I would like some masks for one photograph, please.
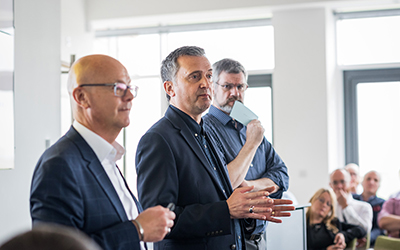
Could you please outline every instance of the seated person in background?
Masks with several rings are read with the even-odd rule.
[[[333,192],[330,190],[320,188],[313,196],[310,200],[311,206],[307,211],[306,215],[307,221],[307,249],[310,250],[325,249],[329,250],[336,249],[345,249],[347,243],[356,238],[361,238],[365,236],[366,232],[362,227],[339,221],[335,216],[335,208],[336,198]]]
[[[361,226],[367,233],[371,231],[373,214],[371,206],[367,203],[363,201],[354,200],[352,196],[349,192],[350,174],[344,169],[337,169],[331,173],[330,178],[330,185],[334,192],[335,192],[337,203],[335,208],[336,212],[336,216],[341,222],[345,222],[356,225]],[[366,238],[358,241],[358,247],[364,246],[366,242]]]
[[[351,178],[349,186],[349,189],[350,193],[354,194],[361,193],[361,188],[359,185],[361,178],[359,171],[359,167],[357,164],[353,163],[350,163],[345,166],[345,170],[350,173]]]
[[[400,191],[395,194],[391,196],[388,200],[383,203],[382,209],[378,216],[378,224],[380,228],[386,230],[389,237],[391,237],[400,238]]]
[[[363,192],[361,195],[353,194],[353,198],[357,200],[368,202],[372,207],[373,213],[373,217],[371,234],[370,239],[370,246],[373,247],[375,243],[376,238],[380,235],[384,234],[383,230],[379,228],[377,221],[378,214],[381,210],[383,204],[385,200],[376,196],[377,191],[380,186],[381,177],[379,173],[373,170],[365,174],[362,183],[363,188]]]
[[[0,247],[0,250],[70,250],[101,250],[101,248],[91,239],[88,236],[81,232],[72,228],[54,224],[42,224],[30,231],[20,234],[9,240]]]

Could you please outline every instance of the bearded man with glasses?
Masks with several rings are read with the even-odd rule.
[[[244,102],[245,92],[248,87],[246,69],[238,62],[231,59],[223,59],[213,64],[213,83],[214,94],[213,104],[210,108],[208,114],[204,116],[204,125],[205,129],[216,142],[224,165],[228,170],[231,183],[233,188],[250,186],[254,186],[253,191],[267,190],[270,191],[269,197],[279,199],[282,197],[282,193],[287,190],[289,179],[286,166],[274,149],[264,136],[264,129],[259,120],[253,120],[246,126],[235,120],[229,116],[235,101]],[[245,229],[246,249],[265,249],[266,245],[266,240],[265,231],[268,222],[261,220],[245,220],[246,224]]]
[[[105,250],[143,250],[147,249],[145,242],[161,241],[173,225],[174,213],[161,206],[152,207],[143,211],[140,204],[131,192],[116,164],[125,152],[124,148],[115,141],[120,131],[130,123],[129,115],[132,105],[132,100],[136,97],[138,88],[130,84],[131,80],[125,67],[116,59],[103,55],[92,55],[81,58],[73,64],[69,73],[68,88],[71,102],[74,121],[69,131],[57,142],[43,153],[37,164],[33,175],[30,200],[32,221],[34,227],[42,223],[55,223],[79,229],[96,241]]]

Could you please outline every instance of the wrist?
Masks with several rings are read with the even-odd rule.
[[[143,241],[144,237],[144,232],[143,228],[140,223],[136,220],[132,220],[132,221],[136,228],[139,236],[139,240],[142,241]]]

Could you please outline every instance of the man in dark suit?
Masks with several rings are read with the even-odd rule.
[[[175,211],[176,215],[175,224],[170,234],[162,241],[155,244],[155,249],[213,249],[217,250],[230,249],[245,249],[242,218],[267,220],[278,222],[282,221],[274,217],[291,215],[287,211],[295,209],[291,206],[278,206],[282,204],[292,204],[287,200],[274,200],[267,198],[269,194],[268,190],[252,192],[253,186],[239,188],[233,190],[228,176],[227,169],[223,167],[213,146],[215,142],[203,131],[201,115],[211,104],[212,69],[203,49],[192,46],[185,46],[177,49],[169,54],[166,59],[162,62],[161,73],[165,91],[170,99],[170,105],[164,117],[155,124],[142,138],[139,143],[136,156],[136,163],[138,178],[139,199],[145,208],[157,205],[166,205],[171,202],[176,204]]]
[[[74,227],[84,232],[98,243],[104,250],[119,250],[146,249],[144,242],[152,242],[162,240],[173,225],[174,213],[160,206],[149,208],[144,211],[129,189],[115,162],[124,154],[124,148],[115,141],[122,128],[128,126],[131,103],[137,92],[137,87],[130,84],[130,78],[126,69],[119,61],[104,55],[91,55],[79,59],[72,67],[69,75],[68,86],[75,121],[68,132],[42,155],[38,162],[33,175],[30,201],[33,226],[43,223],[54,223]]]

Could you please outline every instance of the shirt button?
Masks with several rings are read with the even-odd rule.
[[[223,190],[223,193],[225,193],[225,190]]]
[[[236,245],[234,244],[233,243],[230,247],[231,250],[235,250],[236,249]]]
[[[216,168],[214,167],[215,172],[216,170]]]
[[[250,167],[253,167],[253,164],[250,164]]]
[[[205,148],[208,148],[206,147],[208,146],[204,145]]]
[[[196,138],[198,135],[196,132],[195,134]]]
[[[239,241],[241,239],[240,235],[239,237],[238,235]]]

